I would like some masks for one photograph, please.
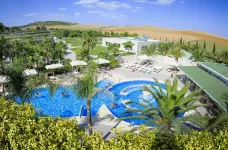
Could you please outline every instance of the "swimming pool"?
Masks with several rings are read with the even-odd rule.
[[[63,87],[58,88],[52,98],[47,88],[39,89],[35,91],[31,100],[31,103],[35,108],[39,115],[46,115],[54,117],[65,117],[80,116],[80,109],[82,106],[82,116],[86,116],[86,101],[76,95],[73,90],[65,86],[61,86]],[[144,85],[149,85],[151,84],[156,85],[156,82],[148,81],[137,80],[133,81],[128,81],[119,83],[114,85],[108,91],[110,92],[101,92],[94,96],[91,102],[91,110],[92,116],[95,116],[101,106],[105,104],[110,111],[118,118],[123,117],[130,116],[135,114],[123,114],[125,110],[126,106],[123,104],[123,100],[130,100],[138,102],[142,102],[143,101],[139,98],[143,96],[143,93],[140,88]],[[96,86],[101,89],[105,88],[110,84],[108,83],[115,84],[112,82],[107,80],[103,80],[98,82]],[[131,123],[138,125],[146,122],[145,121],[133,119],[129,120],[124,120]],[[152,96],[149,96],[148,99],[155,107],[158,107],[158,104]],[[113,100],[117,106],[113,108],[110,104]],[[128,89],[125,92],[128,94],[120,94],[124,89]],[[129,106],[138,108],[139,106],[135,105],[134,103]],[[39,91],[39,97],[34,95]],[[161,84],[162,88],[165,89],[165,85]],[[62,92],[65,92],[64,96],[63,97]]]

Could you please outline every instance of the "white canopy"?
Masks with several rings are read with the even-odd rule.
[[[56,69],[64,67],[64,65],[60,64],[53,64],[49,65],[46,65],[45,68],[48,69]]]
[[[72,67],[75,66],[84,66],[88,64],[84,61],[78,60],[77,60],[75,61],[70,62],[70,63]]]
[[[148,56],[146,55],[142,55],[137,57],[139,58],[137,59],[145,60],[152,59]]]
[[[111,62],[109,61],[108,60],[99,58],[99,59],[93,61],[96,63],[100,65],[101,64],[109,64]]]
[[[6,83],[7,81],[7,80],[6,76],[4,76],[0,75],[0,83]]]
[[[37,75],[39,73],[34,69],[28,69],[24,70],[25,75],[28,76],[33,75]]]

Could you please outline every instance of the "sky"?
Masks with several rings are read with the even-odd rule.
[[[112,25],[123,26],[154,26],[173,29],[184,30],[195,30],[214,34],[228,38],[228,0],[0,0],[0,21],[5,25],[10,26],[23,25],[37,21],[66,21],[75,23],[86,24]]]

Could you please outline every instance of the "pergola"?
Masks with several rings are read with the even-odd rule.
[[[225,111],[227,111],[226,101],[221,97],[223,93],[227,92],[228,90],[228,86],[220,80],[217,78],[211,75],[202,69],[198,67],[194,66],[178,66],[178,69],[185,73],[185,75],[199,87],[215,102]]]
[[[36,75],[39,73],[34,69],[27,69],[23,71],[25,72],[23,73],[27,76]]]
[[[77,66],[86,66],[88,64],[84,61],[80,60],[78,60],[74,61],[70,62],[70,63],[72,67]]]
[[[103,64],[109,64],[111,62],[105,59],[100,58],[96,60],[93,60],[94,62],[100,65]]]
[[[45,67],[48,71],[50,68],[53,72],[53,77],[54,75],[54,71],[52,70],[57,69],[64,67],[64,65],[62,64],[52,64],[50,65],[46,65]]]

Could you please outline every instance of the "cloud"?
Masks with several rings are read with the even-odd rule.
[[[76,16],[80,16],[81,14],[77,12],[78,13],[73,14]]]
[[[89,14],[96,14],[105,19],[110,19],[111,18],[115,19],[122,18],[127,18],[127,16],[125,15],[120,14],[116,13],[111,13],[100,11],[88,11]]]
[[[80,0],[74,3],[76,5],[89,5],[94,4],[99,2],[99,0]]]
[[[161,5],[168,5],[173,3],[174,2],[176,1],[174,0],[157,0],[153,2],[149,2],[152,4]]]
[[[84,5],[82,6],[91,8],[95,7],[99,7],[105,9],[114,10],[120,8],[131,8],[132,6],[130,4],[126,3],[119,2],[115,1],[111,1],[107,2],[98,0],[81,0],[76,2],[73,4],[78,5]]]
[[[67,8],[58,8],[59,11],[63,11],[67,10]]]
[[[140,3],[147,3],[149,1],[147,0],[135,0],[135,2]]]
[[[130,4],[124,3],[113,1],[109,2],[101,2],[97,3],[98,7],[106,9],[114,10],[120,8],[131,8],[132,6]]]
[[[135,9],[139,9],[138,10],[143,8],[141,7],[135,7]]]
[[[37,13],[29,13],[24,15],[26,17],[34,16],[37,16]]]

